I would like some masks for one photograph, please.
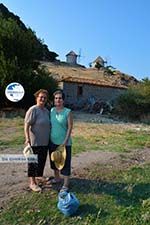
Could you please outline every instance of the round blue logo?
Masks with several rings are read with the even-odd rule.
[[[21,100],[23,97],[25,92],[23,86],[20,84],[16,82],[12,82],[14,83],[11,83],[7,86],[5,90],[5,94],[7,98],[8,99],[13,102],[17,102]]]

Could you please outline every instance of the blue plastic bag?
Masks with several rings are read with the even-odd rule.
[[[60,211],[66,216],[70,216],[74,214],[77,210],[79,206],[79,201],[75,195],[75,194],[69,192],[63,191],[64,192],[60,192],[58,195],[58,202],[57,206]]]

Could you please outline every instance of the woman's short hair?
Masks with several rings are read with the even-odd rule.
[[[55,98],[55,95],[60,94],[61,94],[63,100],[65,100],[65,96],[64,92],[60,89],[58,90],[56,90],[53,94],[53,98]]]
[[[42,93],[46,94],[46,95],[48,99],[48,95],[49,95],[47,90],[43,89],[41,89],[37,91],[34,93],[35,98],[37,98],[38,97],[40,93]]]

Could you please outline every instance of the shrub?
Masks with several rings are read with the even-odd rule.
[[[124,115],[122,116],[127,117],[130,119],[138,119],[146,117],[149,115],[150,111],[150,80],[147,78],[146,78],[142,80],[138,85],[130,87],[124,94],[120,95],[117,101],[115,113],[117,113],[120,115]]]

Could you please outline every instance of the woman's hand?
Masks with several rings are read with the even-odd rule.
[[[30,140],[28,139],[25,140],[25,145],[26,145],[30,144]]]
[[[67,141],[65,141],[61,144],[64,146],[68,145],[67,144]]]

